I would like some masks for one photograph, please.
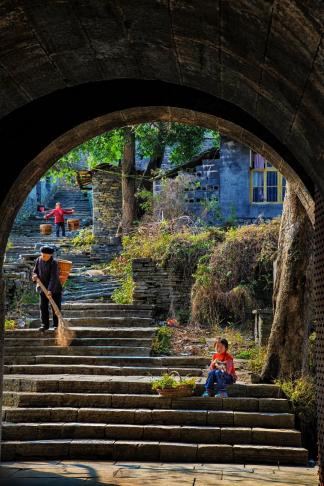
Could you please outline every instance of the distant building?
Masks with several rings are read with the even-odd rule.
[[[241,224],[253,223],[259,220],[269,220],[281,214],[283,201],[285,195],[286,181],[280,172],[259,154],[255,153],[245,146],[222,135],[220,149],[214,159],[200,160],[195,167],[184,164],[178,168],[171,168],[166,154],[162,167],[167,177],[174,177],[180,172],[191,173],[194,177],[194,184],[185,192],[189,211],[197,215],[201,215],[211,223],[220,223],[227,220],[234,220]],[[155,191],[160,191],[160,185],[158,181],[155,185]],[[208,148],[208,140],[205,147]]]

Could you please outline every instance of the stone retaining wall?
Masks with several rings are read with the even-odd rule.
[[[95,242],[92,246],[91,253],[91,257],[94,258],[99,254],[108,261],[112,260],[121,250],[121,241],[116,235],[121,218],[122,210],[122,195],[120,170],[109,165],[106,170],[102,168],[92,171],[92,185],[93,189],[92,193],[93,215],[93,233],[95,238]]]
[[[156,308],[156,317],[160,318],[171,317],[175,316],[179,318],[184,313],[189,313],[190,307],[190,298],[192,283],[192,279],[186,279],[173,269],[169,267],[163,268],[151,259],[147,258],[133,260],[132,265],[132,272],[135,285],[133,296],[133,304],[153,304]]]

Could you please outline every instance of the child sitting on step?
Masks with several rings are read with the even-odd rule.
[[[205,391],[203,396],[227,397],[226,385],[235,383],[236,379],[235,369],[232,356],[228,352],[228,341],[224,338],[219,338],[215,341],[214,346],[216,353],[213,355],[208,375],[205,386]],[[216,395],[214,388],[216,384]]]

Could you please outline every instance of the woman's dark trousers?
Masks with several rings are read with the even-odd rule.
[[[43,325],[45,329],[49,329],[49,303],[48,299],[44,293],[42,292],[40,295],[40,312],[42,324]],[[62,294],[60,293],[55,293],[57,294],[52,294],[52,297],[54,301],[57,305],[60,310],[61,308],[61,304]],[[57,329],[58,323],[58,319],[53,309],[52,308],[53,320],[53,327]]]

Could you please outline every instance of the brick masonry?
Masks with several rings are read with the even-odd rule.
[[[155,262],[148,258],[133,260],[132,266],[132,270],[135,286],[133,296],[133,304],[152,304],[156,306],[156,317],[161,318],[177,316],[185,309],[190,309],[190,296],[192,283],[192,279],[184,279],[184,277],[176,272],[170,267],[162,268]]]
[[[101,258],[104,254],[108,260],[112,259],[121,249],[121,243],[120,238],[116,236],[118,230],[118,226],[121,220],[122,208],[122,198],[120,170],[108,165],[106,169],[100,168],[92,171],[92,181],[93,227],[93,231],[95,239],[95,243],[92,247],[92,253],[94,256],[100,252]]]

